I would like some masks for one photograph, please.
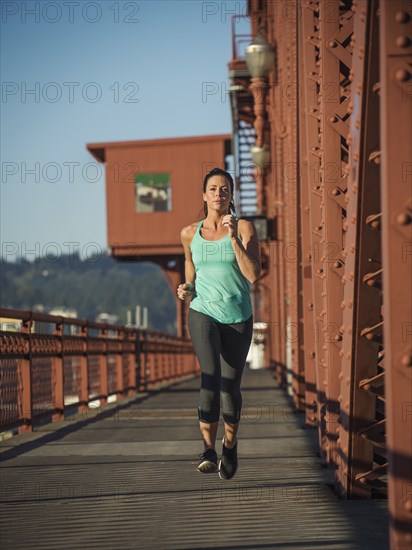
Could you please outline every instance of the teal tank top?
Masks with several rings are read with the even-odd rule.
[[[218,322],[228,324],[242,322],[248,319],[252,314],[252,306],[250,296],[250,284],[241,271],[237,262],[229,234],[222,238],[214,241],[205,240],[200,234],[200,229],[203,224],[203,219],[198,225],[190,246],[193,261],[195,268],[194,294],[190,303],[190,308],[210,316]]]

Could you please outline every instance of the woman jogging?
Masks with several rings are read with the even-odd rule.
[[[198,412],[199,424],[204,446],[198,470],[203,473],[219,472],[221,479],[230,479],[235,475],[237,468],[237,433],[241,414],[242,398],[240,388],[242,375],[252,336],[253,320],[249,286],[257,281],[261,272],[260,250],[256,230],[251,222],[236,217],[233,199],[234,186],[232,176],[227,172],[216,167],[206,175],[203,184],[203,197],[205,218],[182,229],[181,238],[185,253],[185,283],[178,285],[177,294],[181,300],[191,297],[188,318],[188,327],[192,343],[201,368],[201,385]],[[225,433],[222,444],[222,454],[219,467],[215,445],[220,413],[221,399]]]

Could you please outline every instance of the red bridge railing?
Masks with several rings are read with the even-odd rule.
[[[163,382],[181,378],[198,372],[198,366],[190,340],[151,330],[147,330],[39,313],[0,308],[0,316],[6,329],[0,331],[0,432],[16,428],[20,431],[31,431],[34,424],[43,420],[53,421],[62,420],[67,410],[85,411],[92,402],[99,402],[99,406],[149,388]]]

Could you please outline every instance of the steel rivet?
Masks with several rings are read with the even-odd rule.
[[[396,80],[401,81],[399,82],[404,82],[411,79],[411,74],[408,70],[404,69],[397,69],[395,72],[395,76]]]
[[[407,512],[411,513],[412,511],[412,500],[410,499],[408,500],[404,503],[404,507]]]
[[[407,212],[402,212],[398,214],[396,218],[398,224],[401,225],[407,225],[411,223],[412,222],[412,218],[410,214]]]
[[[411,41],[408,36],[401,35],[396,38],[396,45],[403,48],[407,47],[410,45]]]
[[[408,13],[404,11],[400,11],[395,14],[395,21],[398,23],[405,23],[409,21],[410,17]]]
[[[411,367],[412,365],[412,352],[404,354],[401,358],[401,364],[404,366]]]

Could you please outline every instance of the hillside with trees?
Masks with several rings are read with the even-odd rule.
[[[93,320],[101,313],[116,315],[120,324],[126,324],[128,310],[135,311],[136,305],[148,308],[148,328],[159,330],[173,334],[176,334],[176,303],[162,269],[153,263],[120,262],[109,256],[103,255],[82,259],[76,253],[56,257],[38,258],[32,262],[22,259],[10,263],[0,258],[0,307],[48,312],[55,308],[68,308],[77,310],[77,317]]]

